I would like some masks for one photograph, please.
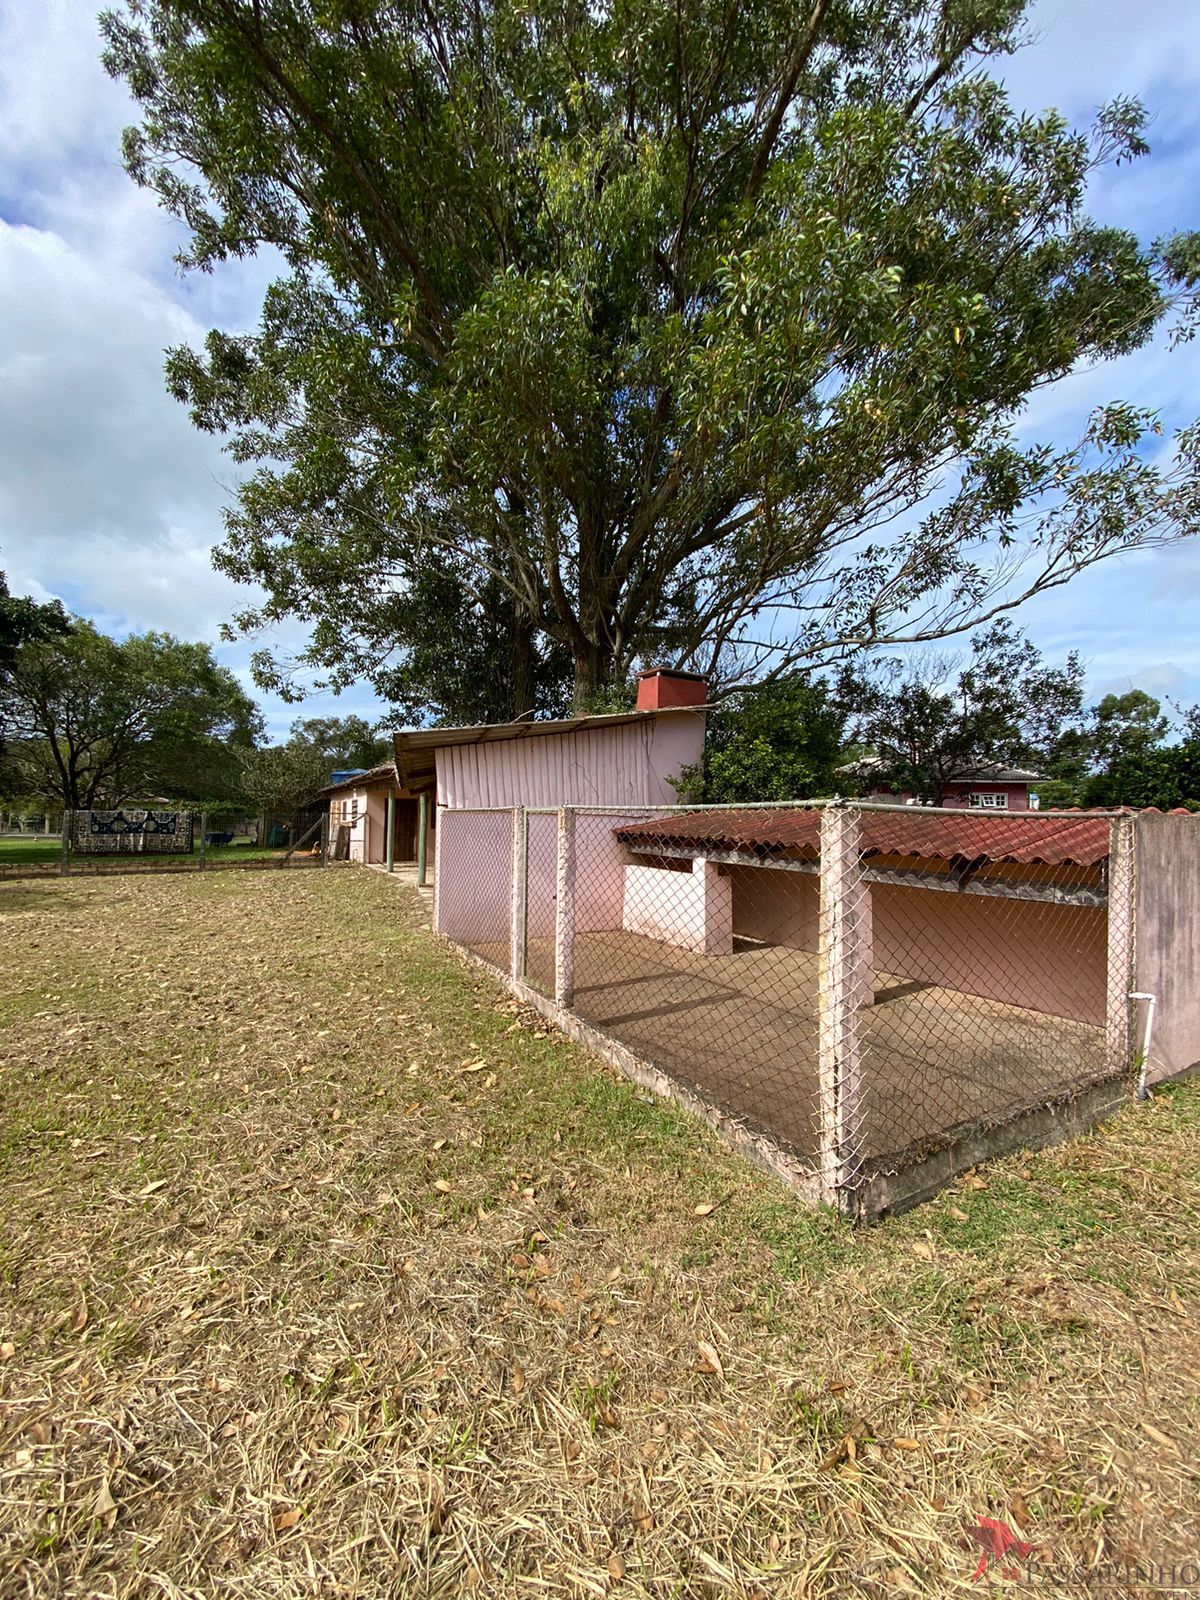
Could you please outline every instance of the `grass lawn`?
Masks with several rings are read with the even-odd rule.
[[[57,863],[61,849],[61,838],[57,834],[49,836],[33,835],[0,838],[0,866],[46,863]]]
[[[4,868],[34,865],[56,870],[62,853],[60,836],[0,837],[0,873]],[[285,850],[252,847],[246,840],[228,845],[209,846],[206,859],[211,863],[271,860],[283,855]],[[132,864],[137,867],[179,864],[180,858],[185,864],[196,865],[200,856],[198,835],[192,855],[179,858],[160,856],[135,857]],[[125,868],[131,858],[114,857],[79,858],[75,864],[78,871],[93,870],[97,867]]]
[[[371,872],[339,871],[0,882],[0,1596],[329,1596],[750,1597],[968,1595],[981,1550],[969,1531],[982,1515],[1006,1521],[1037,1549],[1035,1575],[1013,1592],[1086,1595],[1106,1562],[1198,1560],[1196,1454],[1200,1365],[1200,1083],[1158,1095],[1089,1138],[982,1170],[918,1212],[859,1231],[811,1213],[670,1106],[652,1103],[457,964],[423,928],[416,894]]]

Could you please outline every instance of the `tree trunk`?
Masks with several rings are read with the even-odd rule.
[[[536,698],[534,663],[534,621],[522,607],[515,610],[510,651],[512,717],[518,718],[535,710]]]
[[[575,649],[574,711],[579,715],[591,709],[596,697],[610,684],[613,661],[611,649],[589,641],[586,647]]]

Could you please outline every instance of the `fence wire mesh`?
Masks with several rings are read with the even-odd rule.
[[[978,813],[829,803],[766,807],[443,811],[440,823],[437,927],[532,990],[553,1000],[809,1167],[823,1196],[852,1210],[856,1188],[876,1171],[897,1171],[977,1130],[1128,1072],[1135,1058],[1130,995],[1133,985],[1132,819],[1099,814]]]
[[[289,824],[260,825],[257,839],[238,839],[220,818],[186,808],[127,807],[114,809],[69,809],[64,812],[58,839],[44,838],[45,852],[8,866],[0,857],[0,876],[24,876],[53,873],[69,876],[177,872],[271,867],[303,868],[321,866],[327,854],[327,825],[324,811]]]

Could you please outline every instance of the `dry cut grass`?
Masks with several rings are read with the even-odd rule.
[[[781,1188],[726,1154],[682,1113],[647,1099],[502,999],[423,931],[417,897],[371,873],[336,871],[0,884],[0,1596],[531,1596],[774,1597],[974,1594],[980,1516],[1003,1520],[1032,1549],[1019,1578],[1031,1594],[1145,1593],[1122,1564],[1196,1561],[1200,1090],[1186,1085],[1059,1151],[999,1163],[913,1215],[858,1232],[802,1211]]]

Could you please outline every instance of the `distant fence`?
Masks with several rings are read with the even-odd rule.
[[[154,873],[282,867],[295,868],[321,865],[327,856],[327,817],[323,811],[290,829],[273,820],[257,842],[237,842],[219,817],[185,808],[124,807],[105,809],[77,809],[64,812],[59,837],[26,836],[0,841],[0,878],[59,875],[70,876],[121,873]]]
[[[918,1200],[976,1161],[1011,1148],[1047,1143],[1106,1114],[1136,1093],[1147,1068],[1149,1009],[1135,979],[1135,816],[1104,813],[983,813],[833,802],[809,805],[682,809],[442,810],[437,831],[435,927],[505,976],[513,990],[642,1081],[685,1101],[812,1197],[853,1215],[869,1215]],[[1187,824],[1187,841],[1166,829],[1184,871],[1196,877],[1200,822],[1160,816],[1160,824]],[[1151,962],[1158,943],[1154,884],[1142,913]]]

